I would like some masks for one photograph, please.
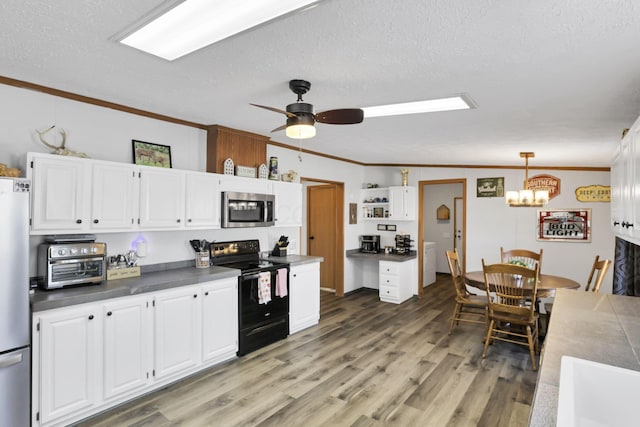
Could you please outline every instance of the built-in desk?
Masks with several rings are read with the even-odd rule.
[[[640,371],[640,361],[637,356],[640,352],[640,298],[558,289],[555,299],[549,327],[543,350],[541,366],[536,387],[529,426],[556,426],[559,385],[561,356],[566,355],[629,369]],[[621,404],[629,396],[620,396]]]
[[[407,255],[401,255],[380,253],[376,254],[362,253],[357,249],[346,251],[347,258],[351,258],[358,261],[362,261],[363,283],[364,287],[379,289],[380,301],[399,304],[407,300],[417,293],[418,288],[417,277],[417,253],[414,251]]]

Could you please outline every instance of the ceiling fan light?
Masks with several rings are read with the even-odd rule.
[[[313,125],[305,124],[294,124],[296,125],[291,125],[286,128],[286,136],[293,139],[308,139],[314,137],[316,134],[316,130]]]

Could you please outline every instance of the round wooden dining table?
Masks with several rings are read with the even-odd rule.
[[[539,274],[538,297],[553,296],[556,289],[577,289],[581,286],[578,282],[571,279],[559,276],[547,274]],[[473,271],[465,274],[466,283],[469,285],[482,290],[486,290],[483,271]]]

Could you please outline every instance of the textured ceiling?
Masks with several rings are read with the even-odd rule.
[[[75,0],[57,1],[3,0],[0,4],[0,75],[199,123],[217,124],[271,136],[274,141],[298,147],[300,142],[286,138],[284,132],[268,133],[285,122],[284,116],[249,106],[250,102],[282,108],[296,99],[287,86],[291,78],[311,80],[312,88],[303,98],[316,107],[316,111],[411,101],[467,93],[479,107],[473,110],[366,119],[363,124],[347,126],[317,125],[318,136],[301,144],[306,149],[367,163],[522,165],[519,151],[536,151],[530,165],[567,166],[608,166],[622,129],[631,125],[640,112],[640,1],[590,0],[509,0],[323,0],[313,9],[290,15],[233,37],[172,62],[168,62],[117,43],[113,38],[163,2],[155,0]]]

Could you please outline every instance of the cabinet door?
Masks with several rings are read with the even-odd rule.
[[[154,332],[155,378],[160,379],[180,372],[195,366],[198,362],[199,349],[198,344],[200,337],[200,323],[198,289],[193,287],[160,293],[154,299]]]
[[[202,287],[202,360],[206,362],[222,360],[234,355],[238,350],[238,278],[230,278],[213,282]]]
[[[64,416],[86,410],[95,404],[99,398],[99,368],[101,321],[99,306],[92,305],[72,308],[45,315],[39,316],[40,328],[40,397],[40,421],[44,424]]]
[[[87,217],[88,211],[84,204],[85,198],[85,186],[88,181],[88,175],[87,171],[88,161],[81,159],[72,159],[61,157],[35,156],[31,159],[32,168],[30,169],[32,182],[32,231],[57,231],[71,232],[84,230],[88,226]]]
[[[92,229],[99,230],[111,229],[118,230],[126,230],[134,228],[134,209],[135,169],[132,165],[113,163],[93,162],[91,178],[91,212],[90,225]]]
[[[159,168],[141,167],[140,174],[140,213],[139,224],[140,228],[174,229],[183,227],[184,207],[184,173],[179,171],[164,170]]]
[[[415,210],[416,210],[415,189],[414,187],[389,187],[389,216],[391,219],[402,220],[415,220],[416,215]]]
[[[302,225],[302,184],[296,183],[279,182],[275,181],[272,184],[272,189],[275,196],[275,226],[287,226],[298,227]]]
[[[102,312],[104,327],[104,343],[103,347],[104,361],[104,398],[108,399],[122,395],[147,385],[151,366],[150,359],[151,344],[149,303],[147,297],[128,297],[128,298],[104,304]]]
[[[221,198],[219,188],[219,175],[203,173],[188,173],[186,176],[186,227],[197,227],[220,228],[220,202]]]
[[[220,184],[220,190],[222,191],[245,192],[263,194],[271,194],[270,180],[262,179],[239,177],[231,175],[218,175]]]
[[[320,268],[319,263],[313,263],[291,267],[290,272],[290,333],[294,333],[300,330],[318,323],[320,315]]]

